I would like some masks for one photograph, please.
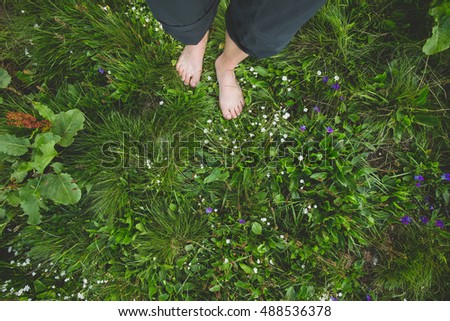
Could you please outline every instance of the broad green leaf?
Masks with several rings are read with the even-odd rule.
[[[0,89],[4,89],[4,88],[8,87],[8,86],[11,82],[11,77],[5,69],[1,68],[0,69]]]
[[[0,152],[4,153],[11,156],[19,156],[23,155],[28,152],[28,148],[30,147],[30,141],[26,138],[20,138],[13,135],[7,134],[3,134],[1,135],[0,136]]]
[[[33,106],[39,113],[43,118],[53,123],[55,116],[54,112],[49,108],[45,105],[42,104],[38,102],[33,102]]]
[[[60,174],[62,172],[63,168],[63,164],[59,162],[56,162],[50,165],[53,169],[55,173]]]
[[[46,132],[48,133],[38,134],[36,137],[33,147],[35,147],[33,154],[34,167],[41,175],[45,169],[50,163],[58,154],[54,147],[56,143],[60,141],[61,137],[52,133],[53,132]]]
[[[28,174],[28,172],[32,170],[34,164],[31,162],[27,162],[21,161],[13,164],[11,167],[14,171],[11,175],[11,179],[12,177],[17,183],[21,183],[26,177]]]
[[[435,25],[432,30],[432,35],[426,42],[422,49],[425,54],[430,55],[438,53],[447,49],[450,47],[450,2],[445,2],[431,9],[430,15],[434,17]]]
[[[61,174],[47,174],[43,175],[40,185],[40,189],[41,195],[53,201],[58,204],[68,205],[77,203],[81,197],[81,192],[76,183],[74,183],[72,177],[68,174],[65,173]]]
[[[258,222],[254,222],[252,225],[252,229],[251,229],[253,233],[257,235],[261,235],[262,233],[262,227]]]
[[[239,266],[243,269],[246,274],[254,274],[254,273],[253,269],[249,266],[243,263],[239,263]]]
[[[62,112],[56,115],[54,119],[52,130],[57,135],[61,136],[61,141],[60,139],[59,145],[66,147],[72,144],[75,136],[79,130],[83,129],[85,119],[84,115],[79,109],[73,109],[66,112]]]
[[[8,162],[15,162],[15,161],[17,158],[17,156],[12,156],[5,154],[7,153],[0,152],[0,163],[7,161]]]
[[[432,115],[424,114],[416,114],[413,119],[415,123],[425,126],[431,127],[435,127],[439,125],[440,121],[441,120],[437,117]]]
[[[320,181],[322,181],[327,177],[328,173],[326,172],[318,172],[320,173],[315,173],[310,176],[310,178]]]
[[[205,184],[210,183],[216,181],[224,181],[228,178],[229,174],[229,172],[227,171],[222,172],[221,169],[217,168],[214,168],[209,176],[204,179],[204,182]]]
[[[220,291],[221,287],[220,285],[216,285],[210,288],[209,289],[210,292],[216,292]]]
[[[6,217],[6,210],[2,208],[0,208],[0,219],[2,219]]]
[[[20,205],[24,212],[28,217],[27,223],[33,225],[38,225],[41,221],[39,201],[40,196],[36,188],[37,182],[34,180],[32,180],[27,183],[27,185],[21,188],[19,192],[20,200]]]

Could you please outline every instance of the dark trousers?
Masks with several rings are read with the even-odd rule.
[[[276,54],[286,47],[295,34],[320,8],[327,0],[231,0],[226,12],[226,28],[231,38],[240,49],[251,56],[262,58],[271,56]],[[215,17],[220,0],[146,0],[149,6],[157,20],[161,22],[165,31],[184,44],[197,44],[203,37],[209,29]]]

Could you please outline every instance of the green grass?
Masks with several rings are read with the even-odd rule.
[[[0,164],[1,200],[5,215],[0,216],[0,298],[14,300],[319,300],[339,296],[339,300],[365,300],[368,294],[375,300],[449,300],[450,294],[449,190],[441,175],[450,172],[449,160],[448,51],[427,58],[420,50],[431,27],[425,2],[406,7],[404,1],[359,2],[351,0],[330,1],[295,37],[287,48],[271,59],[247,59],[236,70],[246,98],[245,112],[235,121],[223,120],[218,107],[218,87],[214,72],[214,61],[223,48],[225,0],[221,5],[210,35],[201,83],[195,90],[184,87],[173,66],[183,46],[163,32],[143,1],[4,1],[0,19],[1,65],[14,79],[7,89],[0,89],[0,132],[30,137],[32,131],[8,126],[4,116],[9,111],[27,112],[39,117],[30,102],[39,101],[57,112],[77,108],[86,115],[86,125],[69,148],[59,149],[57,158],[83,191],[81,201],[72,206],[51,205],[43,212],[40,226],[28,225],[20,207],[5,205],[15,196],[9,177],[11,164],[6,161]],[[417,188],[413,176],[422,174],[426,180]],[[413,220],[408,226],[399,221],[407,214]],[[340,90],[330,89],[338,74]],[[430,218],[428,225],[421,222],[421,215]],[[442,220],[446,228],[440,229],[435,224]],[[420,27],[411,22],[423,17]],[[326,75],[331,79],[325,84],[321,78]]]

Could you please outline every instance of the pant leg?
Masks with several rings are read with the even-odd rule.
[[[315,14],[327,0],[282,0],[278,1],[268,0],[231,0],[230,4],[227,10],[226,15],[227,30],[231,38],[237,45],[242,50],[251,56],[262,58],[268,57],[276,54],[286,47],[296,33],[301,27],[305,23]]]
[[[165,31],[173,37],[186,45],[197,45],[209,29],[215,17],[220,0],[146,0],[154,16],[162,25]]]

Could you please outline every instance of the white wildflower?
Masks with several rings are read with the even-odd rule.
[[[336,75],[335,74],[334,79],[335,81],[339,81],[340,77]]]
[[[317,73],[318,76],[321,76],[322,75],[322,71],[320,70],[318,70]]]
[[[255,267],[253,270],[256,275],[258,273],[258,269]]]
[[[290,114],[289,113],[285,113],[282,117],[287,120],[290,116]]]
[[[226,244],[230,244],[231,242],[231,240],[230,239],[226,239]]]

